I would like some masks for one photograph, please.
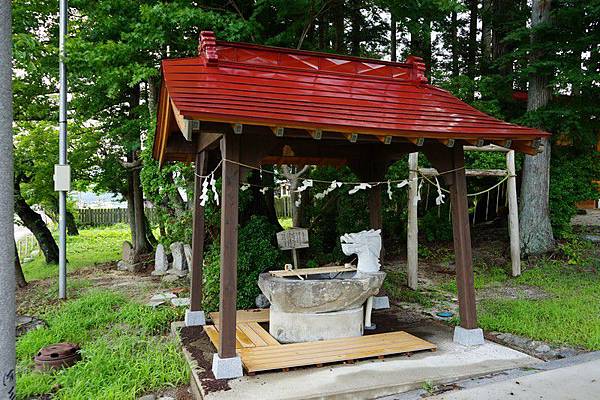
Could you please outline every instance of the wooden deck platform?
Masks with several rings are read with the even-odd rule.
[[[280,344],[258,323],[268,321],[268,310],[239,310],[238,315],[238,321],[236,329],[236,348],[246,371],[250,373],[314,365],[319,366],[323,364],[387,356],[395,354],[403,354],[426,350],[434,351],[438,348],[433,344],[402,331],[369,335],[360,337],[344,338],[323,341],[288,344]],[[218,328],[214,325],[206,325],[204,329],[217,349],[219,348],[219,337]],[[218,321],[218,313],[210,313],[211,318]]]

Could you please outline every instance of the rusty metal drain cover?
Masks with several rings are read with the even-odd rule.
[[[80,349],[78,345],[70,343],[60,343],[48,346],[41,349],[34,358],[36,368],[40,370],[57,369],[63,367],[69,367],[73,365],[78,361],[81,360]]]

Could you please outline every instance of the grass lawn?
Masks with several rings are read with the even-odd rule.
[[[100,289],[94,285],[94,278],[100,278],[106,269],[95,269],[93,273],[82,278],[77,275],[71,275],[68,282],[70,300],[63,302],[56,301],[56,284],[57,266],[47,266],[41,256],[23,266],[28,281],[39,281],[18,292],[19,308],[47,322],[47,328],[34,330],[20,337],[17,342],[17,399],[23,399],[38,396],[50,395],[57,399],[79,400],[98,399],[135,399],[144,394],[186,384],[189,378],[186,363],[176,341],[167,335],[171,321],[182,320],[184,310],[166,306],[153,309],[140,303],[145,297],[136,286],[133,297],[125,290],[118,290],[111,287]],[[79,236],[68,237],[68,272],[119,259],[123,241],[129,239],[129,228],[124,225],[109,227],[82,229]],[[33,358],[40,348],[59,342],[71,342],[79,344],[82,349],[82,360],[73,367],[53,372],[38,372],[34,370]],[[160,290],[160,283],[156,283],[156,290]]]
[[[126,240],[130,240],[130,231],[128,226],[123,224],[109,227],[101,227],[81,229],[79,236],[68,236],[67,241],[68,265],[68,271],[73,271],[80,268],[91,265],[120,259],[122,248],[122,242]],[[58,266],[46,264],[42,253],[39,256],[30,262],[23,264],[23,270],[27,281],[31,281],[53,277],[58,275]]]
[[[506,286],[521,288],[532,287],[544,294],[543,298],[529,299],[524,296],[520,298],[496,297],[483,296],[478,305],[478,320],[481,327],[488,331],[508,332],[551,343],[578,346],[591,350],[600,350],[600,263],[598,246],[575,238],[559,245],[557,253],[551,258],[542,258],[525,265],[521,276],[514,278],[509,276],[509,267],[479,265],[475,270],[475,288],[477,293]],[[446,282],[438,287],[456,294],[456,284],[452,277]]]
[[[183,311],[168,307],[154,309],[133,302],[121,294],[105,290],[88,292],[81,298],[69,301],[40,317],[47,321],[49,327],[32,331],[20,338],[17,343],[17,399],[25,399],[36,395],[51,394],[57,399],[79,400],[98,399],[134,399],[145,393],[170,386],[185,384],[189,378],[186,364],[175,340],[166,335],[170,322],[181,318]],[[54,372],[43,373],[34,371],[32,358],[42,346],[64,341],[79,343],[82,348],[82,360],[72,367]]]
[[[565,265],[561,262],[544,260],[539,263],[537,267],[525,270],[521,276],[513,279],[514,283],[538,287],[548,294],[548,298],[534,300],[522,299],[485,299],[481,301],[479,309],[479,321],[482,329],[515,333],[539,340],[583,347],[592,350],[600,350],[600,275],[596,272],[580,270],[572,265]],[[490,280],[485,286],[495,285],[498,280]]]

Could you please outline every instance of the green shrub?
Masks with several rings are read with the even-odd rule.
[[[437,241],[449,241],[453,239],[453,235],[452,224],[448,217],[448,212],[449,204],[447,203],[435,208],[429,209],[425,215],[419,220],[419,229],[423,234],[428,242]]]
[[[238,281],[237,305],[238,309],[254,308],[255,304],[255,298],[261,292],[257,285],[259,273],[273,269],[282,269],[285,262],[282,253],[278,248],[275,242],[276,228],[263,216],[253,216],[246,225],[240,228],[238,234],[238,267],[237,271]],[[218,309],[220,284],[220,251],[217,239],[205,254],[204,289],[204,306],[208,311]]]
[[[571,231],[570,221],[577,211],[576,202],[591,199],[599,198],[598,185],[592,182],[600,177],[600,161],[597,156],[598,152],[581,153],[571,148],[560,148],[554,146],[551,164],[550,191],[549,197],[550,205],[550,217],[555,236],[559,238],[566,237]]]

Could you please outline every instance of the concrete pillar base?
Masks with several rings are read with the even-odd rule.
[[[202,326],[206,324],[204,311],[196,311],[186,310],[185,317],[184,322],[185,320],[185,325],[186,327],[193,326]]]
[[[234,357],[230,358],[220,358],[218,354],[214,354],[213,357],[212,371],[216,379],[228,379],[235,378],[243,376],[242,364],[239,356]]]
[[[483,331],[481,328],[471,329],[466,329],[460,326],[456,326],[454,332],[453,342],[465,346],[476,346],[484,344],[484,340]]]

